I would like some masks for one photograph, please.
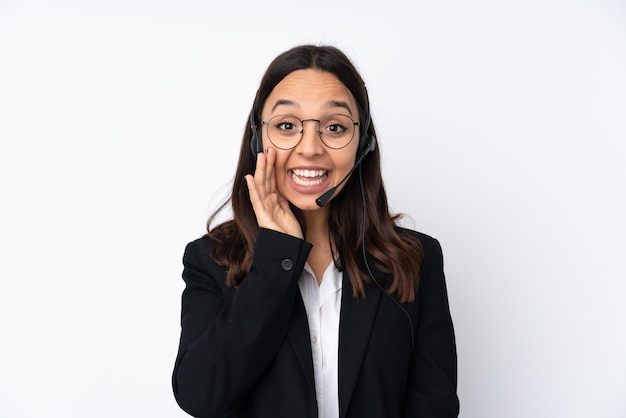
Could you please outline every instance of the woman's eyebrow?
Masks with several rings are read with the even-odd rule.
[[[352,112],[350,107],[348,103],[344,101],[336,100],[330,100],[325,104],[324,108],[332,108],[339,107],[347,110],[351,117],[352,116]],[[278,99],[271,109],[272,113],[278,106],[287,106],[291,107],[300,108],[300,105],[292,100],[286,99]]]
[[[273,112],[277,107],[282,105],[285,106],[289,106],[299,108],[300,106],[295,102],[291,100],[285,99],[279,99],[274,105],[271,110]]]
[[[344,108],[349,112],[350,116],[352,116],[352,112],[347,102],[343,101],[332,100],[328,102],[327,101],[326,107],[328,108],[339,107]]]

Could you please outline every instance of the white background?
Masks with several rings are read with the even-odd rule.
[[[178,343],[183,247],[203,233],[206,218],[229,191],[243,127],[263,70],[279,52],[303,42],[331,44],[342,48],[354,61],[368,85],[384,163],[384,174],[392,210],[407,213],[406,224],[439,238],[444,250],[451,308],[457,332],[461,418],[626,417],[626,202],[626,3],[617,0],[407,1],[319,1],[306,4],[292,1],[86,1],[0,0],[0,417],[185,417],[174,402],[169,381]]]

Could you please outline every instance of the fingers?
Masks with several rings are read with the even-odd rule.
[[[271,219],[272,217],[270,208],[268,207],[267,200],[259,191],[259,185],[253,175],[249,174],[244,177],[248,188],[250,200],[253,209],[256,216],[259,227],[271,228],[272,223]]]
[[[244,176],[244,178],[246,182],[250,196],[252,201],[257,200],[258,200],[258,192],[256,189],[256,185],[254,179],[254,177],[250,174],[248,174]]]
[[[250,200],[254,211],[258,213],[261,207],[262,203],[261,203],[259,195],[254,178],[250,173],[244,177],[248,188]]]
[[[254,177],[257,190],[261,199],[271,194],[276,192],[276,178],[274,166],[276,159],[276,151],[268,147],[264,152],[257,154],[257,162]]]
[[[268,192],[272,193],[276,192],[276,181],[275,168],[276,154],[275,150],[271,148],[267,148],[266,151],[265,177],[266,185],[268,188]]]
[[[273,167],[275,159],[275,152],[266,152],[257,154],[257,161],[254,175],[249,174],[244,177],[248,188],[250,200],[258,222],[259,226],[266,226],[274,224],[272,220],[276,207],[276,186],[275,173]]]
[[[256,167],[254,175],[254,180],[261,199],[269,193],[269,189],[266,185],[268,184],[266,179],[267,175],[267,157],[266,153],[258,153]]]

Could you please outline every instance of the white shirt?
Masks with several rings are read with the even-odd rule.
[[[339,328],[342,288],[342,273],[336,269],[334,262],[332,261],[323,274],[322,282],[319,286],[312,270],[307,262],[298,283],[306,310],[309,326],[313,359],[315,385],[318,407],[318,418],[338,418],[339,414],[338,383],[338,362]]]

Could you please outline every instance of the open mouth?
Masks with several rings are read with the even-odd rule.
[[[291,170],[291,177],[293,181],[297,184],[301,186],[314,186],[322,184],[328,177],[328,171],[324,170],[295,169]]]

